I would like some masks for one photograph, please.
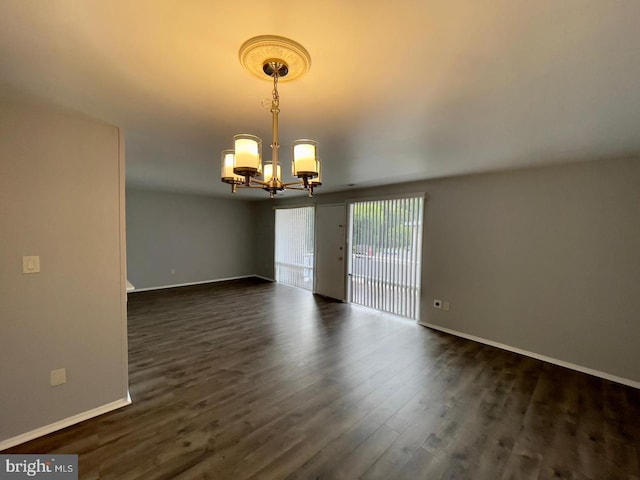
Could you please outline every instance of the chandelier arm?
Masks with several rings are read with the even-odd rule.
[[[305,184],[301,181],[296,181],[288,183],[283,183],[283,186],[287,188],[291,188],[294,189],[294,186],[301,186],[301,187]],[[299,189],[307,189],[303,187]]]
[[[243,188],[260,189],[264,189],[264,186],[260,185],[237,185],[237,188]]]
[[[249,183],[231,183],[232,187],[241,188],[264,188],[270,185],[269,182],[264,182],[260,180],[254,179],[256,178],[251,178]]]
[[[256,185],[260,187],[258,188],[261,188],[268,185],[269,183],[270,182],[266,182],[253,178],[252,178],[249,184],[246,185]]]

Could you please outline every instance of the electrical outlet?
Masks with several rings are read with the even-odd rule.
[[[450,309],[450,303],[446,301],[443,304],[443,308],[445,311],[449,311]]]
[[[23,256],[23,273],[40,273],[40,256]]]
[[[62,369],[52,370],[50,373],[50,385],[53,386],[57,386],[66,383],[66,370],[67,369],[63,368]]]
[[[438,299],[434,299],[433,302],[433,307],[437,309],[441,309],[442,307],[442,301]]]

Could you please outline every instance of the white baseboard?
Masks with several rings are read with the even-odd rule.
[[[34,439],[92,418],[126,406],[131,404],[131,397],[127,393],[127,397],[90,410],[36,429],[5,440],[0,442],[0,451],[13,447]]]
[[[259,275],[255,274],[257,275],[253,275],[254,277],[259,278],[266,281],[271,282],[275,282],[275,279],[270,278]]]
[[[141,288],[137,288],[129,293],[138,292],[158,290],[172,288],[204,284],[235,280],[256,277],[261,278],[265,278],[254,274],[249,275],[239,276],[218,279],[214,279],[201,281],[184,283],[152,287]]]
[[[635,381],[582,366],[518,348],[472,335],[467,334],[426,322],[418,322],[420,325],[470,340],[516,353],[573,370],[591,375],[635,388],[640,389],[640,382]]]

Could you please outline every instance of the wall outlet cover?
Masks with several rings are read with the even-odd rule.
[[[438,299],[434,299],[433,302],[433,307],[438,309],[442,308],[442,301]]]
[[[66,368],[61,368],[63,369],[52,370],[50,373],[50,385],[53,386],[61,385],[65,383],[66,383]]]
[[[40,260],[39,256],[23,256],[22,261],[23,259],[23,273],[40,273]]]

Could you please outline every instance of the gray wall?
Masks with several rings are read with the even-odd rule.
[[[126,303],[124,265],[124,178],[119,129],[75,114],[21,101],[0,99],[0,386],[0,445],[15,437],[66,419],[115,404],[125,404],[127,396]],[[22,274],[23,255],[40,255],[41,274]],[[67,369],[67,383],[53,388],[49,383],[50,370]]]
[[[591,162],[509,172],[469,176],[316,196],[314,202],[329,203],[362,197],[422,191],[429,193],[425,215],[422,304],[421,321],[633,381],[640,382],[640,240],[640,158],[626,160]],[[264,242],[258,254],[261,275],[272,276],[272,244]],[[451,303],[451,311],[437,310],[431,307],[434,297]],[[273,221],[262,226],[261,238],[272,238]],[[262,215],[268,219],[273,205],[262,205]],[[307,203],[302,197],[282,203]]]
[[[222,279],[255,274],[254,253],[253,202],[196,195],[163,192],[133,188],[126,188],[128,280],[137,288],[151,288]]]

